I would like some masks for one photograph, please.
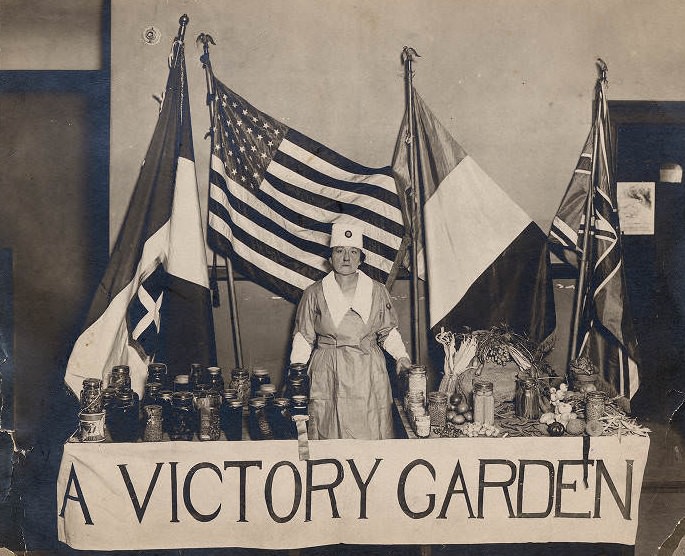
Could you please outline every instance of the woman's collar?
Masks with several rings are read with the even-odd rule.
[[[357,270],[358,280],[354,296],[351,303],[347,300],[335,278],[335,273],[332,271],[322,279],[323,292],[331,317],[336,328],[339,326],[348,310],[352,308],[367,324],[371,310],[373,282],[372,279],[362,272]]]

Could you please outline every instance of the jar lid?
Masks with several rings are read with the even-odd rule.
[[[492,393],[494,389],[493,383],[489,381],[484,381],[478,380],[473,382],[473,391],[480,393]]]
[[[606,392],[599,390],[594,390],[596,391],[592,391],[586,392],[586,398],[591,399],[604,399],[608,398],[608,396]]]
[[[274,401],[274,405],[284,408],[290,407],[291,403],[289,399],[287,398],[275,398]]]
[[[258,368],[253,370],[253,375],[256,376],[267,376],[269,375],[269,371],[266,369],[260,368]]]
[[[291,398],[294,404],[306,404],[307,402],[307,396],[297,394],[299,395],[293,395]]]
[[[222,369],[219,367],[212,366],[212,367],[207,367],[209,374],[214,375],[220,374]]]
[[[193,399],[193,395],[191,392],[185,391],[181,391],[177,392],[174,392],[172,396],[172,400],[177,400],[188,401]]]
[[[174,382],[178,384],[188,384],[190,380],[190,379],[189,375],[185,374],[179,374],[174,378]]]
[[[129,401],[133,399],[133,396],[134,392],[129,388],[121,388],[123,389],[119,389],[116,393],[116,398],[119,400],[125,401]]]
[[[248,403],[250,407],[259,408],[265,407],[266,403],[266,400],[262,397],[258,397],[256,398],[251,398]]]
[[[91,387],[101,387],[102,385],[102,380],[98,378],[87,378],[83,380],[83,386],[86,387],[86,386]]]
[[[241,400],[233,399],[228,401],[228,405],[229,407],[235,409],[244,407],[243,406],[243,404]]]
[[[276,391],[276,385],[272,384],[262,384],[259,389],[260,392],[266,392],[275,393]]]
[[[250,373],[246,370],[242,368],[235,368],[231,371],[231,375],[234,377],[241,378],[248,377]]]
[[[166,372],[167,368],[166,364],[162,363],[151,363],[149,364],[148,365],[148,370],[153,370],[162,371]]]
[[[409,374],[425,374],[426,372],[426,367],[423,365],[411,365],[409,369]]]
[[[300,370],[308,368],[306,363],[294,363],[289,366],[289,368],[292,370]]]
[[[160,382],[147,382],[146,385],[146,389],[152,392],[158,392],[160,391],[162,387],[162,383]]]
[[[428,396],[429,400],[434,401],[446,401],[448,397],[446,393],[445,392],[437,391],[433,391],[428,394]]]
[[[223,398],[226,400],[237,399],[238,395],[238,394],[237,390],[233,389],[225,389],[223,392]]]
[[[169,390],[161,390],[159,394],[162,399],[167,400],[171,400],[173,396],[173,391]]]
[[[130,370],[129,366],[125,365],[117,365],[119,366],[114,366],[112,369],[112,375],[119,374],[130,374]]]
[[[190,369],[191,373],[194,371],[202,371],[203,367],[203,365],[199,363],[193,363],[190,365]]]

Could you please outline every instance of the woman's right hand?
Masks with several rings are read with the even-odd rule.
[[[411,362],[409,358],[407,357],[402,357],[396,361],[396,372],[398,375],[404,372],[408,371],[411,366]]]

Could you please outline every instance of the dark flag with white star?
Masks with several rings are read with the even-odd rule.
[[[208,243],[220,255],[230,257],[237,269],[255,281],[288,299],[296,301],[304,288],[325,275],[329,270],[327,262],[331,224],[342,217],[348,222],[355,222],[363,227],[366,258],[361,269],[376,280],[386,283],[397,257],[404,234],[404,220],[391,168],[368,168],[346,158],[258,110],[215,78],[215,102],[210,177]]]
[[[205,246],[196,177],[183,43],[177,40],[173,45],[170,70],[159,118],[106,271],[92,302],[85,330],[77,340],[68,363],[65,380],[74,392],[79,393],[84,377],[106,378],[114,365],[128,365],[131,370],[132,386],[139,394],[143,390],[148,364],[153,361],[166,363],[172,375],[187,371],[193,362],[211,366],[216,360]]]

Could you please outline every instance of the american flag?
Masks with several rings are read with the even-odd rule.
[[[324,276],[329,270],[327,261],[332,223],[340,219],[363,226],[366,258],[360,269],[375,279],[386,283],[391,276],[405,232],[400,202],[390,168],[367,168],[348,159],[258,110],[215,78],[208,222],[208,244],[220,255],[230,257],[236,268],[254,281],[295,302],[306,287]]]
[[[591,231],[587,244],[587,276],[585,288],[580,294],[582,311],[578,337],[579,346],[571,346],[575,353],[589,357],[599,369],[601,373],[619,394],[632,398],[638,389],[637,344],[627,298],[616,196],[616,185],[613,174],[611,131],[604,79],[598,79],[596,97],[597,113],[567,191],[553,222],[549,235],[550,248],[574,266],[580,266],[586,230],[585,215],[588,201],[590,203]]]

